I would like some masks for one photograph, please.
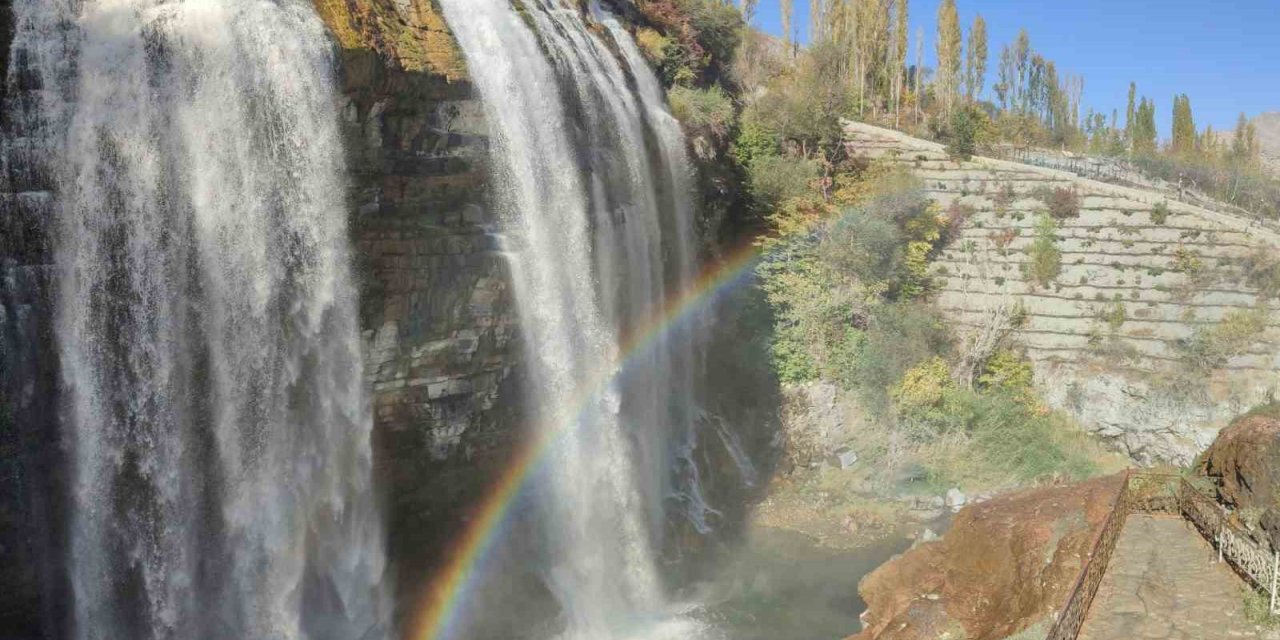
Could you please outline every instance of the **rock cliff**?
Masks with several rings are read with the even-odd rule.
[[[1231,418],[1262,400],[1280,382],[1280,336],[1274,292],[1263,289],[1249,273],[1280,245],[1280,234],[1248,219],[1175,201],[1176,194],[1125,188],[1034,165],[975,157],[965,162],[952,159],[940,145],[869,125],[849,124],[850,153],[899,163],[917,175],[941,212],[961,224],[957,237],[933,264],[940,290],[937,301],[962,333],[979,329],[1002,307],[1020,321],[1012,337],[1035,364],[1038,386],[1053,406],[1070,411],[1088,429],[1140,463],[1189,463]],[[1054,208],[1051,238],[1056,267],[1038,281],[1028,270],[1039,223]]]
[[[457,526],[462,510],[477,499],[515,444],[513,408],[520,404],[512,368],[518,357],[509,280],[490,231],[492,221],[486,205],[486,128],[462,59],[433,0],[316,0],[315,7],[333,35],[339,52],[340,112],[345,132],[350,180],[351,231],[357,261],[367,372],[373,395],[376,472],[387,495],[389,550],[404,588],[416,588]]]

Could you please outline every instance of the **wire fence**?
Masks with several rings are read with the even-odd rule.
[[[1236,572],[1260,591],[1270,595],[1270,610],[1273,615],[1277,610],[1277,588],[1280,581],[1280,554],[1264,542],[1257,540],[1212,498],[1197,488],[1185,478],[1172,474],[1130,471],[1125,474],[1123,483],[1105,522],[1098,532],[1081,572],[1045,640],[1074,640],[1078,637],[1128,516],[1132,513],[1184,517],[1215,547],[1219,560],[1229,563]]]

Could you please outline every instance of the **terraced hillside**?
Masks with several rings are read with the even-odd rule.
[[[1186,462],[1206,448],[1229,418],[1272,394],[1280,377],[1280,325],[1275,294],[1280,278],[1280,235],[1243,218],[1168,200],[1167,194],[1124,188],[1049,169],[978,157],[962,162],[950,159],[942,146],[857,122],[846,127],[850,153],[905,164],[918,176],[943,213],[964,224],[933,265],[940,291],[935,300],[953,319],[962,343],[981,343],[1009,331],[1008,340],[1034,362],[1037,381],[1050,404],[1073,413],[1083,424],[1139,462]]]

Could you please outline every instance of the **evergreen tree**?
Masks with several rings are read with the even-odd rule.
[[[1176,155],[1188,157],[1194,154],[1196,147],[1196,130],[1193,118],[1189,97],[1184,94],[1174,97],[1171,143],[1171,151]]]
[[[967,97],[971,100],[977,100],[985,87],[985,76],[988,54],[986,22],[980,14],[976,16],[969,32],[965,79]]]
[[[942,0],[937,13],[938,35],[936,46],[938,65],[935,82],[939,97],[942,101],[945,112],[950,115],[959,91],[961,60],[962,35],[955,0]]]

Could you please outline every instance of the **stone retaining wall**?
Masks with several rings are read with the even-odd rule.
[[[898,163],[910,169],[943,212],[956,203],[974,208],[958,238],[939,255],[933,268],[941,290],[935,299],[961,333],[977,327],[994,306],[1021,305],[1026,319],[1013,338],[1035,365],[1038,383],[1050,403],[1072,413],[1087,427],[1141,463],[1188,462],[1212,442],[1217,431],[1235,415],[1266,398],[1280,381],[1280,306],[1246,284],[1240,261],[1260,248],[1280,248],[1280,235],[1246,218],[1168,200],[1168,194],[1116,186],[1041,167],[979,157],[966,161],[951,160],[941,145],[861,123],[847,123],[848,146],[853,155]],[[1186,342],[1233,313],[1266,310],[1266,331],[1201,384],[1186,386],[1184,357]],[[1042,188],[1074,190],[1079,197],[1079,215],[1058,221],[1056,248],[1061,252],[1061,271],[1051,284],[1042,288],[1023,275],[1038,218],[1047,208],[1034,192]],[[1185,271],[1186,256],[1194,256],[1203,267],[1194,278]],[[996,192],[1011,189],[1014,197],[1002,211],[995,201]],[[1105,315],[1123,307],[1123,322],[1106,322]],[[1151,214],[1160,204],[1168,208],[1165,220]]]

